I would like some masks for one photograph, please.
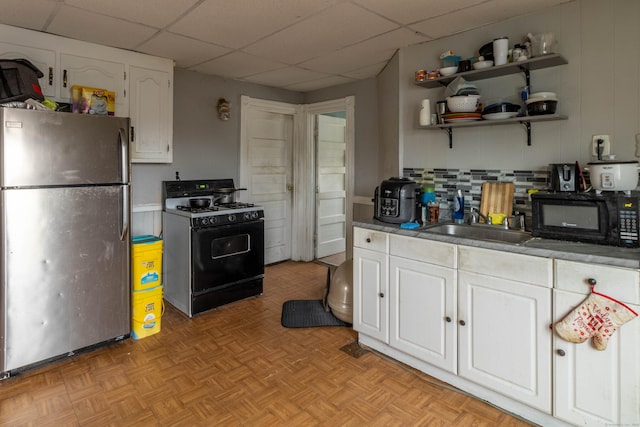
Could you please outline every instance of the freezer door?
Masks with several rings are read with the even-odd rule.
[[[0,108],[0,117],[2,126],[0,152],[2,167],[0,178],[0,187],[51,186],[61,186],[129,182],[128,140],[129,118],[124,118],[20,109]]]
[[[0,191],[3,212],[1,226],[4,237],[2,241],[0,270],[1,276],[4,329],[2,360],[2,371],[8,371],[128,334],[130,330],[130,237],[123,225],[121,214],[129,196],[127,186],[36,189],[13,189]]]

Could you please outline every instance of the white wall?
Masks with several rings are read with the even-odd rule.
[[[579,161],[584,165],[589,161],[592,134],[611,134],[613,151],[620,159],[635,160],[635,134],[639,132],[640,112],[640,49],[640,2],[636,0],[577,0],[543,12],[513,19],[431,42],[403,49],[400,53],[400,98],[399,117],[403,167],[422,167],[520,169],[544,169],[548,163]],[[448,149],[448,137],[444,131],[418,129],[418,112],[421,99],[427,98],[434,102],[443,98],[445,88],[425,89],[414,85],[414,72],[418,69],[433,69],[439,67],[439,53],[450,49],[463,57],[477,55],[478,47],[498,36],[508,36],[511,45],[524,39],[527,32],[538,33],[545,31],[554,32],[559,40],[558,52],[568,60],[567,65],[531,72],[531,91],[555,91],[559,98],[558,113],[569,116],[569,121],[532,123],[532,146],[527,146],[524,127],[517,125],[455,129],[453,149]],[[503,97],[514,101],[519,99],[520,87],[526,83],[522,74],[475,82],[486,105]]]

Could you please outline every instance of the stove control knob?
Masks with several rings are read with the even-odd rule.
[[[228,217],[229,222],[233,222],[237,219],[236,218],[235,214],[230,214]]]
[[[245,212],[243,215],[243,219],[246,220],[250,220],[251,218],[251,213],[249,212]]]
[[[215,225],[218,221],[217,217],[214,216],[209,219],[210,224]]]
[[[201,221],[203,225],[207,225],[209,223],[209,219],[207,218],[203,218]]]

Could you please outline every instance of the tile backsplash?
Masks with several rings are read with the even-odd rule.
[[[503,170],[481,169],[433,169],[405,168],[402,175],[422,184],[430,184],[434,186],[437,200],[441,203],[441,214],[442,220],[449,220],[454,197],[459,189],[463,191],[465,202],[465,212],[468,213],[471,206],[479,208],[481,197],[481,187],[483,182],[513,182],[515,186],[514,203],[514,210],[524,212],[527,218],[530,220],[531,208],[528,190],[533,189],[546,189],[548,182],[548,174],[547,169],[541,170]]]

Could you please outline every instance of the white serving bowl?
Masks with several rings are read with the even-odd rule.
[[[554,92],[537,92],[529,95],[529,98],[544,99],[557,99],[556,93]]]
[[[446,98],[447,102],[447,106],[450,112],[475,112],[477,108],[480,95],[462,95],[460,96],[451,96]]]
[[[448,76],[453,74],[457,72],[458,67],[457,66],[454,66],[450,67],[444,67],[439,69],[439,72],[441,76]]]
[[[489,60],[485,60],[483,61],[479,61],[472,64],[473,68],[477,70],[491,67],[494,65],[494,62]]]

